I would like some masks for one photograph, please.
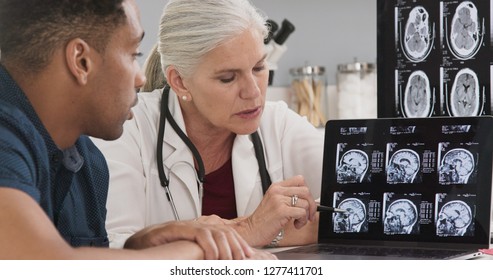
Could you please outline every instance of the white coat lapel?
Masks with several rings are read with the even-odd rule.
[[[237,135],[233,146],[232,159],[232,165],[235,188],[235,193],[238,216],[242,216],[251,214],[261,200],[263,195],[261,186],[257,160],[255,154],[253,144],[250,139],[249,135]],[[257,170],[254,172],[251,170]]]

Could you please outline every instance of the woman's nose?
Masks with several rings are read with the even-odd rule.
[[[254,98],[258,97],[259,96],[261,92],[258,81],[253,77],[248,77],[244,82],[240,93],[240,97],[245,99]]]

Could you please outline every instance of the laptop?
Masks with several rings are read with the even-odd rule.
[[[467,259],[482,255],[478,250],[489,248],[491,235],[490,226],[492,211],[492,180],[493,116],[475,117],[393,118],[342,120],[327,121],[325,135],[321,204],[344,209],[346,213],[320,213],[318,240],[317,244],[298,247],[275,253],[279,259]]]

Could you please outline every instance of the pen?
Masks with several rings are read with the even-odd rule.
[[[337,208],[321,205],[317,205],[317,211],[320,212],[330,212],[341,213],[345,213],[348,212],[344,209]]]

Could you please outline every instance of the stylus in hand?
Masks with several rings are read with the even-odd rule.
[[[346,213],[347,211],[348,210],[337,208],[322,205],[318,205],[317,207],[317,211],[320,212],[329,212],[342,213]]]

